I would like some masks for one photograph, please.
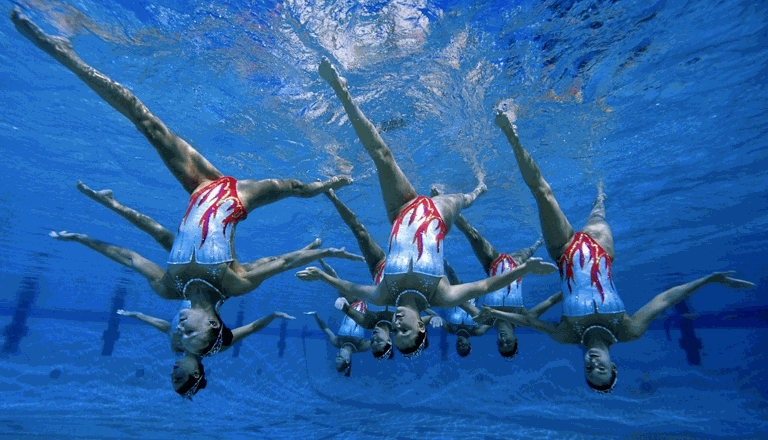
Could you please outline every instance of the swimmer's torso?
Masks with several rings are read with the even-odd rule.
[[[345,315],[337,333],[337,337],[351,337],[356,339],[364,337],[364,328],[349,317]],[[361,313],[365,314],[367,310],[367,306],[365,302],[358,300],[349,305],[353,309]]]
[[[522,279],[519,278],[508,285],[500,289],[480,297],[477,301],[477,307],[486,306],[501,310],[510,311],[514,311],[525,310],[525,306],[522,293],[521,284]],[[504,274],[516,268],[517,264],[509,254],[499,254],[490,267],[488,273],[489,277]]]
[[[616,290],[611,277],[611,269],[612,259],[592,237],[582,232],[577,232],[567,249],[558,260],[562,283],[563,301],[563,317],[561,321],[561,327],[563,331],[580,340],[581,335],[585,329],[592,325],[601,325],[609,329],[616,335],[620,333],[627,317],[624,305]]]
[[[427,197],[419,196],[403,208],[393,223],[389,244],[389,250],[383,272],[383,280],[389,292],[387,303],[393,303],[399,293],[405,290],[413,289],[424,293],[427,298],[431,299],[441,278],[445,275],[443,259],[443,239],[447,231],[445,224],[432,200]]]
[[[237,182],[233,177],[224,176],[195,191],[191,196],[185,215],[180,224],[168,259],[169,271],[177,288],[180,292],[189,279],[200,278],[210,283],[220,290],[223,277],[231,261],[235,260],[234,247],[234,236],[236,224],[247,216],[244,206],[237,194]]]

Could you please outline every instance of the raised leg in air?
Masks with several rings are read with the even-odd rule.
[[[11,19],[19,32],[75,74],[111,106],[130,120],[155,148],[168,168],[187,191],[191,194],[199,185],[221,177],[221,173],[186,142],[170,130],[161,120],[151,113],[143,103],[126,88],[84,62],[74,51],[68,39],[48,35],[17,8],[11,12]]]
[[[613,239],[610,227],[606,220],[605,211],[605,201],[607,198],[603,190],[603,185],[601,180],[597,186],[597,196],[589,217],[582,231],[590,235],[606,252],[613,259],[615,255]]]
[[[352,184],[353,180],[349,177],[339,175],[326,180],[306,183],[293,179],[242,180],[237,182],[237,192],[247,212],[251,211],[256,208],[270,204],[288,197],[309,198],[322,194],[329,190],[336,190]]]
[[[463,215],[459,214],[455,219],[455,224],[460,231],[466,236],[478,260],[481,264],[484,270],[488,273],[491,265],[498,257],[499,253],[490,242],[485,239],[466,219]],[[432,185],[430,194],[433,198],[441,194],[437,186]]]
[[[484,182],[480,182],[476,188],[471,193],[465,194],[454,194],[438,195],[432,198],[436,207],[444,221],[448,232],[450,230],[456,218],[462,210],[471,206],[478,197],[487,192],[487,188]]]
[[[373,160],[377,168],[379,180],[389,220],[393,222],[402,207],[418,196],[416,191],[397,164],[390,149],[373,125],[354,102],[348,88],[346,80],[340,76],[334,67],[327,58],[323,58],[319,68],[320,75],[332,88],[343,105],[351,123],[364,147]]]
[[[49,236],[58,240],[67,241],[74,241],[86,246],[98,252],[116,262],[137,272],[146,278],[153,290],[161,297],[165,299],[181,299],[172,283],[170,276],[158,265],[146,259],[134,251],[94,239],[84,234],[74,233],[70,233],[65,231],[57,232],[51,231]]]
[[[575,233],[568,220],[560,208],[549,185],[544,179],[538,166],[529,154],[523,147],[517,135],[516,128],[511,122],[507,114],[502,111],[498,111],[494,122],[501,128],[513,149],[515,157],[524,180],[531,191],[537,203],[542,231],[549,255],[553,260],[557,261],[566,248]]]
[[[334,205],[345,223],[353,233],[357,241],[361,251],[369,268],[371,275],[375,276],[377,267],[386,257],[386,253],[372,238],[362,223],[360,223],[354,213],[343,203],[338,198],[333,190],[329,190],[325,194]]]
[[[153,219],[149,217],[123,205],[115,199],[112,191],[108,189],[95,191],[85,185],[82,181],[78,181],[77,188],[80,192],[116,213],[127,220],[135,226],[149,235],[163,247],[166,251],[170,252],[174,239],[174,234]]]

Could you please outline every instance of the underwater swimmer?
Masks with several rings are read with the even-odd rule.
[[[171,248],[167,272],[143,259],[141,263],[155,292],[163,298],[176,300],[189,299],[192,305],[191,311],[199,324],[200,336],[183,342],[186,350],[199,355],[211,355],[220,350],[227,332],[218,315],[215,305],[229,297],[241,295],[254,290],[264,279],[291,268],[277,261],[254,268],[249,265],[242,265],[236,260],[234,250],[234,230],[237,223],[242,220],[254,209],[288,197],[313,197],[331,189],[337,189],[352,183],[350,177],[338,176],[322,182],[303,183],[292,179],[238,180],[225,176],[185,141],[174,133],[126,88],[97,71],[78,57],[67,39],[46,34],[16,7],[10,17],[19,32],[75,74],[111,106],[129,119],[154,147],[170,171],[191,196],[188,207]],[[358,258],[342,251],[333,254],[317,255],[354,259]],[[124,260],[133,265],[128,255]]]
[[[714,283],[733,288],[751,288],[753,283],[731,278],[732,272],[717,272],[670,289],[658,295],[633,315],[628,315],[611,279],[611,267],[614,257],[613,237],[605,216],[605,195],[600,184],[597,197],[585,226],[579,232],[575,232],[560,208],[549,185],[542,176],[539,168],[519,141],[515,127],[505,112],[498,112],[495,121],[505,134],[512,147],[523,178],[537,202],[545,243],[552,259],[558,262],[562,281],[563,315],[558,325],[542,321],[530,316],[526,316],[484,308],[479,319],[490,318],[507,319],[517,325],[529,326],[545,333],[559,343],[580,345],[584,352],[583,358],[586,380],[591,389],[601,393],[609,393],[616,384],[617,368],[610,358],[609,349],[614,343],[635,341],[643,335],[651,322],[665,310],[686,299],[703,286]]]
[[[385,360],[393,358],[392,341],[391,335],[393,327],[392,320],[393,316],[393,312],[389,310],[375,311],[367,308],[363,311],[351,306],[346,298],[340,296],[335,303],[335,307],[340,310],[356,323],[364,329],[371,330],[372,334],[369,341],[372,353],[377,360]],[[422,317],[422,321],[427,325],[431,325],[436,328],[441,326],[443,322],[441,318],[428,309],[424,311],[430,315]],[[328,275],[335,278],[339,278],[334,269],[323,260],[319,260]]]
[[[318,325],[326,335],[330,343],[339,350],[335,358],[334,366],[337,371],[347,377],[351,375],[352,354],[369,350],[371,346],[370,342],[365,338],[363,328],[347,316],[344,317],[338,331],[338,335],[328,328],[319,316],[313,311],[304,313],[314,317]],[[364,313],[367,309],[367,305],[362,301],[356,301],[350,307],[359,312]]]
[[[460,214],[456,217],[455,225],[467,238],[477,258],[488,276],[493,276],[505,273],[531,258],[543,241],[539,239],[531,246],[509,254],[499,253],[491,243],[487,240]],[[525,308],[522,291],[522,279],[516,279],[510,284],[495,291],[479,297],[475,303],[462,305],[462,310],[455,311],[457,319],[467,320],[465,314],[474,316],[481,312],[479,308],[485,305],[498,310],[523,314],[531,313],[538,317],[559,301],[562,295],[558,294],[543,302],[529,312]],[[488,322],[497,329],[497,345],[499,353],[504,357],[510,359],[517,354],[518,346],[518,341],[514,334],[514,325],[506,320],[499,320],[493,319]],[[462,350],[468,354],[471,347],[468,340],[462,344]],[[438,188],[434,185],[431,190],[431,196],[439,194]],[[483,330],[487,331],[486,327],[479,327],[474,330]]]
[[[389,148],[371,123],[353,101],[346,83],[327,59],[323,59],[319,68],[320,75],[329,83],[342,103],[357,135],[376,165],[385,205],[392,228],[390,236],[390,246],[385,263],[382,282],[377,286],[364,286],[329,276],[316,267],[305,268],[296,275],[304,281],[321,280],[331,285],[349,299],[361,298],[372,304],[395,307],[393,340],[397,349],[406,356],[414,356],[424,349],[426,338],[426,327],[419,314],[430,307],[452,307],[499,288],[528,273],[544,275],[554,272],[555,266],[532,258],[517,268],[503,275],[472,283],[451,286],[444,274],[442,240],[460,211],[470,206],[487,189],[482,182],[469,194],[440,195],[433,198],[419,196],[396,162]]]
[[[183,353],[184,357],[176,360],[171,376],[173,389],[183,397],[190,399],[199,389],[205,388],[207,382],[201,361],[201,357],[192,353],[186,352],[181,342],[184,337],[195,331],[194,326],[187,325],[187,311],[191,306],[188,301],[183,301],[182,306],[172,322],[146,315],[140,312],[121,310],[116,311],[120,316],[132,317],[150,325],[169,336],[171,349],[175,353]],[[225,350],[232,345],[248,336],[261,330],[274,320],[278,318],[290,320],[296,319],[294,317],[281,312],[273,312],[273,313],[244,326],[232,330],[232,338],[230,344],[223,345],[221,351]]]

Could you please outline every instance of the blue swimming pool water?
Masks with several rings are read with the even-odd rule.
[[[0,87],[3,191],[0,254],[0,322],[4,346],[0,367],[0,438],[268,438],[273,439],[758,438],[766,432],[766,281],[768,235],[767,142],[768,8],[760,2],[488,1],[61,1],[18,0],[1,6]],[[76,231],[131,248],[161,265],[167,256],[150,238],[74,190],[78,179],[95,188],[111,188],[118,199],[174,229],[184,212],[187,195],[135,128],[72,75],[18,34],[7,17],[15,4],[48,32],[69,37],[83,60],[131,89],[154,113],[223,172],[242,178],[296,178],[309,181],[342,173],[354,176],[355,184],[338,192],[381,244],[389,233],[375,171],[334,95],[316,71],[320,58],[327,55],[347,78],[360,107],[376,123],[414,187],[425,193],[434,182],[451,191],[469,191],[483,175],[490,191],[464,214],[500,251],[512,251],[531,244],[541,233],[536,208],[493,116],[494,105],[517,105],[520,139],[535,158],[573,225],[580,228],[589,212],[598,180],[604,180],[616,249],[613,278],[630,313],[662,291],[714,271],[731,270],[758,285],[746,291],[707,286],[686,302],[695,337],[701,340],[700,366],[688,363],[679,312],[667,311],[642,340],[611,350],[621,372],[617,390],[609,397],[596,396],[585,387],[578,348],[559,345],[532,331],[519,330],[520,353],[511,363],[499,359],[493,335],[476,340],[469,358],[459,358],[453,350],[454,337],[432,332],[430,349],[416,360],[378,363],[368,355],[356,356],[351,378],[338,377],[332,366],[335,351],[302,311],[315,310],[335,329],[341,321],[329,287],[299,282],[289,272],[267,281],[255,292],[224,305],[223,320],[234,324],[240,311],[247,322],[278,309],[299,317],[282,328],[278,321],[234,349],[206,362],[209,385],[190,404],[171,392],[167,376],[174,358],[158,331],[125,319],[109,325],[114,305],[171,319],[177,305],[155,297],[142,278],[81,246],[49,239],[50,230]],[[285,201],[254,211],[238,229],[237,250],[241,262],[288,252],[321,237],[326,245],[357,251],[357,243],[324,197]],[[485,276],[464,237],[455,229],[446,239],[446,255],[464,282]],[[526,303],[535,304],[560,288],[556,276],[525,279]],[[340,275],[365,284],[369,275],[361,263],[333,261]],[[557,305],[543,317],[556,322],[561,311]]]

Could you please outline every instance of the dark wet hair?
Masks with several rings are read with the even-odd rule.
[[[180,395],[180,396],[189,398],[191,401],[191,396],[196,394],[200,390],[205,388],[207,384],[207,380],[205,378],[205,372],[202,363],[197,362],[200,370],[200,376],[201,377],[197,378],[192,375],[188,375],[187,381],[177,390],[174,391]],[[186,394],[196,385],[197,385],[196,389],[189,395]]]
[[[336,368],[337,372],[341,373],[339,374],[344,374],[345,377],[349,377],[351,374],[351,366],[352,364],[351,359],[342,364],[341,366],[337,367]]]
[[[587,384],[596,392],[600,394],[610,394],[615,386],[617,379],[617,370],[613,368],[612,372],[612,376],[609,383],[603,386],[598,386],[593,384],[587,380]]]
[[[394,355],[394,353],[392,349],[392,345],[393,344],[389,343],[385,346],[385,349],[381,351],[372,351],[372,353],[375,358],[375,359],[380,360],[392,359]]]
[[[415,344],[411,347],[403,350],[399,350],[404,356],[409,357],[414,357],[421,353],[422,351],[427,349],[429,345],[427,331],[425,328],[424,332],[420,332],[416,339]]]
[[[500,347],[499,348],[499,352],[504,358],[511,359],[515,356],[516,356],[518,349],[518,343],[517,339],[515,339],[515,343],[513,348],[510,350],[506,351],[502,351]]]
[[[459,342],[460,344],[460,339],[457,339],[456,346],[456,350],[458,355],[462,357],[466,357],[470,354],[472,347],[468,340],[467,342],[467,347],[465,350],[461,348],[460,347]]]

